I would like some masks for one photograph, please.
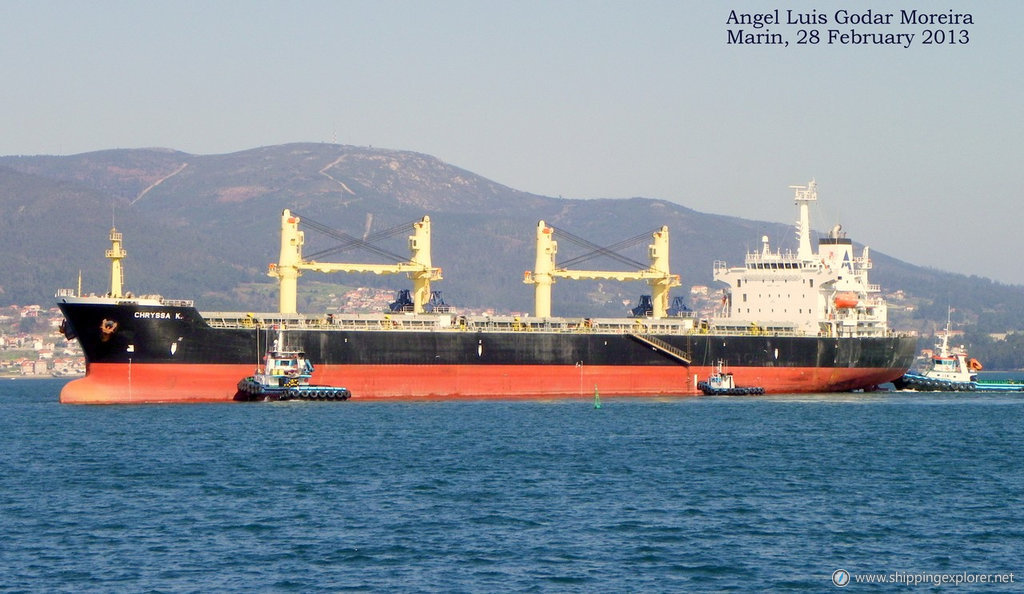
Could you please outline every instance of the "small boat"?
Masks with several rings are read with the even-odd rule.
[[[315,367],[303,351],[285,349],[282,331],[279,337],[265,355],[262,369],[257,369],[255,374],[239,380],[236,400],[259,401],[307,400],[340,401],[349,399],[352,395],[346,387],[311,385],[310,381]]]
[[[735,385],[733,374],[723,371],[723,363],[719,361],[713,374],[709,377],[707,381],[699,381],[697,387],[706,395],[757,395],[764,394],[764,387],[740,387]]]
[[[935,352],[928,360],[924,368],[914,373],[909,372],[893,382],[897,390],[918,391],[970,392],[1024,392],[1024,382],[1010,380],[979,382],[977,373],[983,369],[983,365],[975,358],[970,358],[963,346],[949,347],[950,321],[948,317],[946,330],[943,334],[941,341],[937,343]]]

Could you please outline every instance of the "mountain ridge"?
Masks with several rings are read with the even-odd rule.
[[[251,283],[270,283],[265,266],[278,258],[280,212],[284,207],[356,237],[430,215],[433,223],[433,262],[444,269],[445,280],[436,285],[451,304],[516,311],[532,310],[532,289],[522,283],[522,271],[533,267],[533,234],[539,219],[603,246],[667,225],[671,234],[671,263],[684,282],[674,295],[684,294],[690,285],[712,285],[712,265],[717,259],[740,265],[747,251],[760,248],[760,236],[783,237],[782,248],[791,243],[792,226],[700,212],[673,202],[648,198],[565,199],[535,195],[505,186],[426,154],[409,151],[319,143],[293,143],[215,155],[195,155],[172,149],[115,149],[65,156],[0,156],[0,207],[9,215],[0,221],[0,248],[9,256],[0,266],[0,304],[46,300],[57,287],[71,285],[80,267],[88,281],[87,291],[104,292],[110,276],[103,254],[111,222],[123,233],[129,255],[125,262],[128,287],[137,292],[194,297],[203,309],[274,308],[274,303],[244,301],[240,287]],[[873,280],[888,291],[905,290],[921,299],[914,318],[934,320],[951,304],[960,304],[972,318],[1013,323],[1024,311],[1024,292],[1020,288],[908,264],[873,250]],[[560,282],[555,288],[556,315],[621,315],[627,300],[635,302],[647,285]],[[300,293],[305,282],[360,284],[395,289],[409,285],[404,277],[348,276],[333,278],[309,275],[300,280]],[[326,239],[307,232],[306,254],[329,247]],[[405,234],[398,233],[386,249],[405,255]],[[365,254],[345,254],[331,258],[378,262]],[[560,244],[559,261],[573,257],[573,245]],[[596,261],[595,268],[617,270],[618,264]],[[789,203],[783,192],[769,189],[781,205]],[[644,243],[633,259],[646,262]]]

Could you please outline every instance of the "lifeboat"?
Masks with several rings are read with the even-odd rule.
[[[975,358],[971,358],[968,362],[969,368],[974,371],[979,371],[983,369],[983,365]]]
[[[848,292],[839,293],[835,296],[834,301],[835,307],[838,309],[845,309],[854,308],[858,305],[859,301],[856,293]]]

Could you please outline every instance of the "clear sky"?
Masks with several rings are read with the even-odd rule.
[[[811,223],[820,230],[840,221],[855,241],[916,264],[1024,285],[1022,190],[1024,183],[1024,1],[783,1],[415,0],[82,2],[0,0],[0,154],[70,154],[111,148],[166,147],[199,154],[217,154],[288,142],[323,141],[423,152],[511,187],[544,195],[583,198],[640,196],[670,200],[701,211],[788,223],[797,218],[788,186],[818,180],[820,208]],[[783,24],[766,26],[790,45],[728,44],[728,30],[766,31],[727,23],[730,13],[766,12],[778,8]],[[828,43],[828,31],[916,35],[910,46]],[[971,13],[974,24],[925,26],[900,24],[900,10]],[[889,25],[835,23],[839,9],[895,15]],[[924,29],[967,31],[969,43],[924,45]],[[828,24],[786,25],[787,10],[826,16]],[[798,44],[801,29],[818,29],[819,44]]]

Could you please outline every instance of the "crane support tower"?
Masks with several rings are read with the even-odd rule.
[[[281,249],[278,263],[269,265],[268,275],[278,279],[280,288],[279,309],[280,313],[297,313],[297,280],[304,270],[326,273],[340,272],[386,274],[406,273],[413,281],[413,300],[415,313],[423,313],[425,304],[429,302],[431,295],[430,282],[442,280],[441,269],[431,266],[430,235],[430,220],[427,215],[413,225],[413,235],[409,236],[409,246],[411,254],[409,261],[388,265],[366,264],[324,263],[303,260],[302,251],[304,232],[298,230],[300,218],[286,208],[281,215]]]
[[[557,242],[553,238],[554,228],[548,227],[542,219],[537,225],[536,240],[537,253],[534,270],[524,272],[524,283],[535,285],[535,316],[543,318],[551,317],[551,287],[558,278],[595,280],[602,279],[622,281],[647,280],[651,287],[653,306],[652,318],[666,318],[669,303],[669,288],[681,285],[680,276],[671,274],[669,268],[669,231],[666,225],[652,233],[653,243],[648,246],[650,265],[648,269],[632,272],[596,271],[560,269],[556,267]]]

